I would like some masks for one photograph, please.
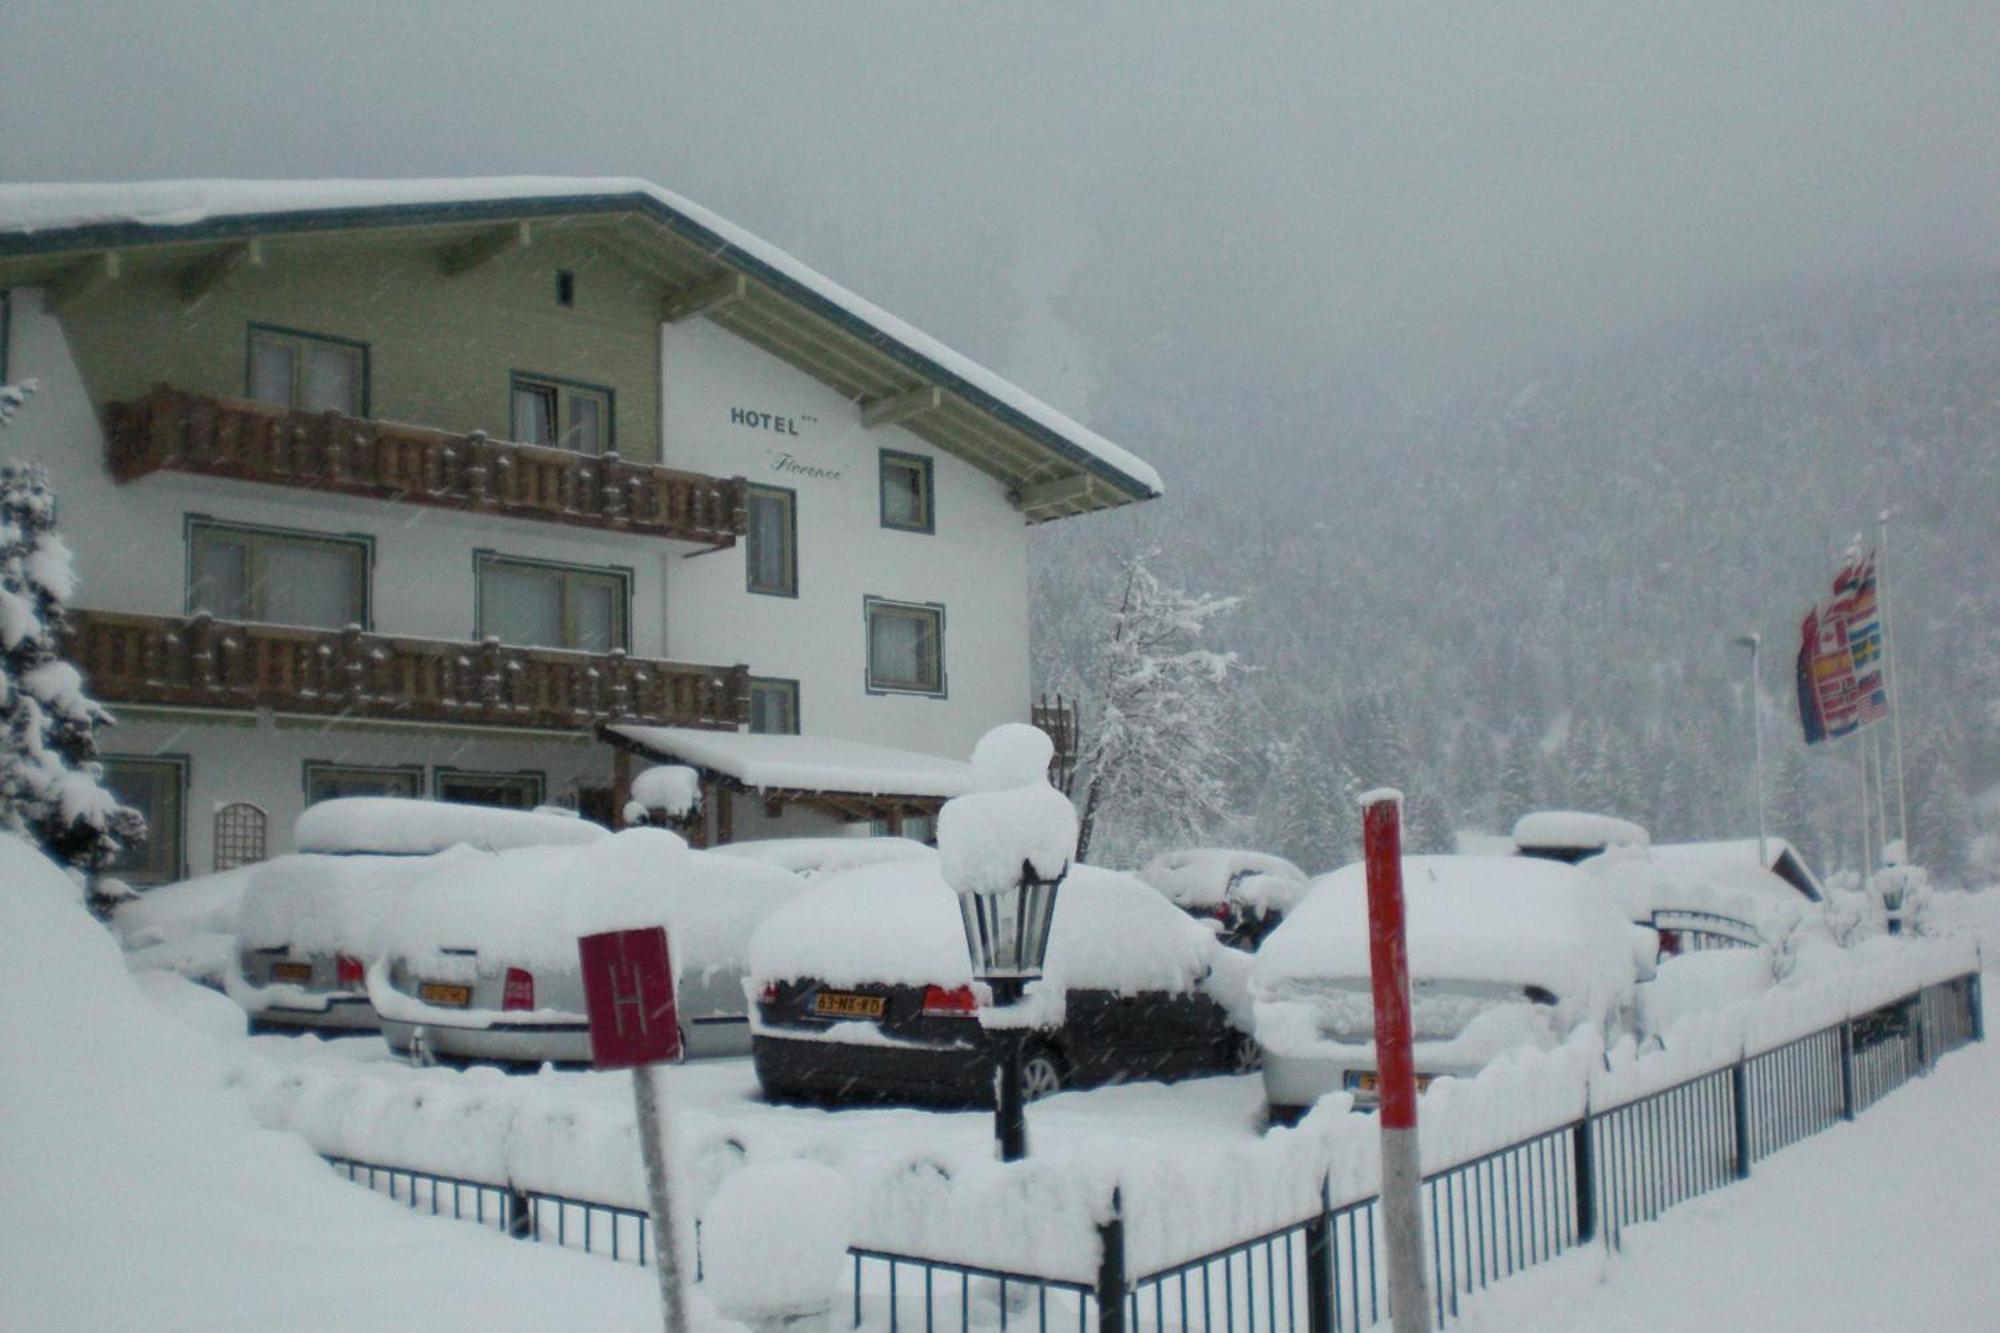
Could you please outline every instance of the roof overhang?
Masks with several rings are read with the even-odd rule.
[[[373,196],[359,183],[185,183],[187,206],[118,214],[116,190],[167,195],[169,185],[121,187],[0,186],[0,283],[46,283],[58,305],[77,289],[115,279],[121,253],[166,248],[181,252],[184,286],[211,282],[237,265],[265,262],[262,244],[277,239],[424,229],[436,243],[441,270],[462,271],[524,243],[539,225],[588,226],[609,252],[660,284],[662,321],[706,318],[848,397],[867,426],[896,425],[999,480],[1029,523],[1155,498],[1162,489],[1151,467],[1002,379],[843,289],[777,249],[676,196],[640,182],[606,182],[621,188],[561,190],[552,182],[528,182],[541,190],[472,181],[441,183],[384,182]],[[87,204],[64,213],[59,204],[66,188]],[[102,191],[106,202],[91,213],[91,191]],[[425,184],[449,185],[420,198]]]
[[[628,724],[602,724],[597,735],[614,748],[654,763],[684,765],[695,770],[703,781],[728,790],[753,794],[773,805],[807,802],[860,819],[888,811],[929,812],[972,787],[969,763],[875,744],[822,737],[765,735]]]

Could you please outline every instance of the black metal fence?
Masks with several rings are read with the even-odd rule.
[[[1747,1176],[1756,1160],[1858,1114],[1949,1052],[1983,1037],[1979,977],[1962,976],[1653,1093],[1590,1111],[1582,1118],[1426,1176],[1423,1188],[1436,1319],[1440,1327],[1459,1313],[1463,1297],[1580,1244],[1620,1245],[1624,1227],[1656,1218],[1668,1207]],[[868,1320],[896,1333],[1013,1329],[1049,1333],[1331,1333],[1368,1327],[1388,1317],[1385,1254],[1375,1197],[1336,1202],[1324,1181],[1318,1210],[1292,1224],[1156,1271],[1129,1273],[1119,1200],[1100,1227],[1097,1279],[1091,1283],[862,1248],[850,1250],[853,1327]],[[423,1210],[634,1263],[648,1263],[650,1225],[644,1211],[415,1171],[329,1158],[349,1178]]]

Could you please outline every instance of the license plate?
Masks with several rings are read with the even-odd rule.
[[[458,984],[425,982],[419,986],[419,999],[430,1004],[445,1007],[464,1008],[469,1005],[471,997],[471,986]]]
[[[312,981],[313,970],[310,963],[282,962],[274,965],[271,971],[272,980],[276,982],[299,984],[306,984]]]
[[[1379,1093],[1379,1075],[1374,1072],[1349,1072],[1346,1077],[1347,1090],[1371,1093]],[[1420,1092],[1425,1091],[1434,1076],[1419,1073],[1415,1077],[1416,1090]]]
[[[886,997],[822,991],[814,999],[814,1014],[826,1016],[879,1019],[886,1013]]]

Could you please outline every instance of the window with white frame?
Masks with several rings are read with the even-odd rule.
[[[935,531],[932,459],[922,456],[884,449],[880,455],[880,520],[883,527],[901,530],[927,533]]]
[[[614,448],[612,411],[614,398],[611,388],[554,377],[517,373],[511,377],[511,436],[516,442],[559,448],[586,454],[602,454]]]
[[[147,831],[143,842],[124,848],[117,858],[104,867],[103,873],[139,885],[162,884],[185,877],[185,815],[189,760],[178,756],[103,755],[100,759],[103,769],[103,784],[122,804],[138,810],[146,819]]]
[[[338,629],[350,624],[368,627],[371,544],[368,538],[229,524],[192,517],[188,523],[189,566],[187,611],[205,611],[221,619]]]
[[[749,682],[749,732],[756,734],[797,734],[799,730],[799,681],[790,679],[752,677]]]
[[[867,688],[872,692],[914,693],[941,696],[945,695],[944,642],[944,607],[933,604],[910,604],[869,597],[864,599],[867,642]]]
[[[271,325],[249,325],[247,388],[250,398],[277,406],[312,412],[335,411],[348,416],[365,416],[367,411],[368,352],[365,343]]]
[[[747,522],[745,545],[748,591],[755,593],[779,596],[797,596],[796,506],[795,493],[787,488],[750,486],[746,490]]]
[[[478,635],[518,646],[561,648],[596,653],[629,647],[628,614],[630,576],[628,571],[523,560],[480,551],[477,555]]]

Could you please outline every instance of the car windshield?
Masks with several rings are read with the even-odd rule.
[[[1481,1015],[1509,1006],[1521,1004],[1554,1005],[1558,999],[1552,991],[1531,983],[1420,979],[1411,983],[1413,1037],[1419,1041],[1445,1040],[1459,1036]],[[1272,999],[1308,1000],[1315,1008],[1318,1029],[1329,1039],[1351,1044],[1373,1041],[1373,994],[1368,978],[1294,980]]]

